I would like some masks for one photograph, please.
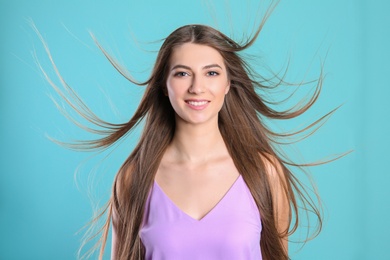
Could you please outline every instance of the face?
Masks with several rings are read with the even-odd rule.
[[[176,113],[176,123],[199,124],[210,122],[218,123],[218,114],[223,104],[225,96],[229,92],[230,84],[223,58],[217,50],[208,46],[190,43],[186,43],[175,48],[170,59],[170,64],[167,81],[167,93],[172,106]]]

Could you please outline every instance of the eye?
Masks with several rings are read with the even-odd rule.
[[[210,76],[217,76],[220,74],[218,72],[214,71],[211,71],[207,72],[207,75]]]
[[[183,71],[178,71],[180,72],[176,72],[174,75],[174,76],[181,77],[189,76],[189,74],[188,73]]]

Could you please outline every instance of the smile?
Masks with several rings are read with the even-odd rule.
[[[186,103],[190,104],[192,106],[197,106],[195,107],[199,106],[202,106],[208,103],[208,101],[186,101]]]

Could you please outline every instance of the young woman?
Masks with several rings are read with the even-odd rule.
[[[176,30],[166,38],[158,54],[156,62],[149,80],[142,84],[147,85],[143,98],[133,117],[126,123],[119,125],[106,124],[110,131],[107,136],[89,145],[97,147],[107,147],[121,138],[139,122],[145,120],[144,130],[137,146],[122,166],[116,177],[108,210],[108,217],[103,238],[103,249],[112,218],[112,259],[288,259],[288,235],[296,229],[298,218],[290,228],[292,212],[297,213],[296,195],[311,206],[320,219],[319,213],[297,181],[273,147],[273,141],[278,135],[269,130],[262,122],[262,118],[283,119],[292,118],[302,114],[313,104],[319,93],[320,83],[317,87],[317,91],[308,103],[295,110],[277,112],[269,107],[266,100],[256,92],[270,88],[256,81],[249,65],[237,54],[253,43],[259,32],[245,44],[240,45],[220,32],[210,27],[201,25],[187,25]]]
[[[264,125],[263,119],[291,119],[304,113],[317,99],[321,86],[321,77],[318,82],[317,90],[307,103],[286,111],[274,111],[262,93],[280,84],[265,84],[240,56],[239,52],[251,46],[261,30],[261,25],[253,37],[241,45],[213,28],[202,25],[188,25],[177,29],[166,38],[159,52],[150,78],[145,83],[137,83],[128,75],[129,80],[137,84],[146,85],[146,90],[139,106],[132,118],[124,124],[112,124],[101,120],[86,110],[79,110],[87,119],[104,129],[97,132],[106,135],[100,139],[79,144],[79,148],[106,148],[125,136],[139,121],[144,121],[144,128],[138,144],[119,170],[114,181],[112,195],[107,208],[107,221],[103,228],[101,258],[103,254],[110,226],[112,222],[112,259],[288,259],[288,236],[296,230],[299,219],[298,204],[315,213],[321,226],[321,218],[317,208],[297,179],[285,165],[295,165],[282,157],[276,149],[277,139],[285,136],[273,132]],[[125,72],[116,66],[125,77]]]
[[[214,29],[199,25],[189,25],[178,29],[167,38],[162,46],[142,103],[132,122],[139,121],[138,115],[147,114],[145,130],[139,145],[123,166],[117,177],[113,197],[113,259],[127,259],[131,256],[137,258],[145,255],[146,259],[261,259],[260,245],[278,259],[287,258],[287,231],[289,223],[289,191],[283,169],[269,145],[256,111],[264,113],[263,104],[254,91],[253,84],[248,77],[243,63],[235,52],[238,45]],[[144,250],[138,251],[142,244]]]

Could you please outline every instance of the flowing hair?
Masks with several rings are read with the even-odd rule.
[[[322,225],[321,207],[317,193],[312,196],[308,190],[291,171],[289,166],[303,167],[309,165],[300,165],[293,162],[283,155],[282,150],[278,148],[282,140],[307,132],[310,136],[335,111],[333,110],[305,128],[293,133],[275,133],[263,122],[268,119],[285,120],[300,116],[312,106],[320,94],[323,77],[322,72],[315,84],[315,90],[309,99],[283,111],[278,111],[272,108],[275,102],[265,98],[267,92],[286,84],[283,77],[275,76],[269,79],[260,76],[239,54],[250,47],[256,40],[267,18],[272,10],[268,10],[256,32],[243,43],[238,43],[217,30],[205,25],[186,25],[175,30],[165,39],[159,51],[150,77],[144,82],[138,82],[107,53],[97,41],[98,46],[118,71],[132,83],[147,87],[136,111],[128,122],[115,124],[103,121],[90,110],[60,75],[53,61],[49,50],[42,38],[45,48],[64,89],[60,89],[42,70],[50,84],[70,106],[87,120],[95,125],[96,129],[85,127],[85,129],[103,136],[99,139],[62,144],[70,148],[80,150],[96,150],[108,148],[124,137],[141,122],[145,124],[138,144],[122,165],[115,177],[111,196],[106,206],[94,221],[106,217],[106,221],[95,235],[101,238],[92,250],[100,249],[99,259],[103,257],[111,222],[115,229],[117,240],[115,251],[117,259],[143,259],[145,251],[139,235],[143,220],[146,203],[155,175],[165,151],[175,133],[175,113],[165,93],[170,58],[176,47],[186,43],[191,43],[209,46],[218,51],[224,60],[230,82],[230,88],[218,117],[218,125],[230,155],[248,187],[255,201],[261,216],[262,228],[260,244],[263,259],[288,259],[287,253],[283,247],[281,240],[294,233],[297,229],[300,222],[300,208],[315,215],[318,220],[314,236],[320,232]],[[281,232],[277,228],[277,217],[271,185],[266,168],[267,162],[277,167],[283,194],[289,202],[289,227]]]

